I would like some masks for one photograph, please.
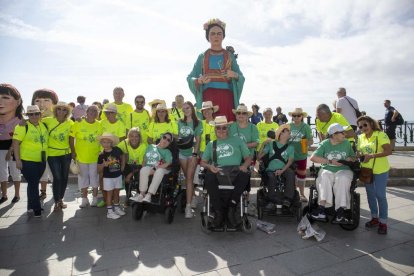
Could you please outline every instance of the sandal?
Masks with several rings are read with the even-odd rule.
[[[12,200],[11,202],[13,203],[17,203],[20,199],[20,197],[15,196]]]
[[[1,204],[8,200],[8,198],[3,196],[2,198],[1,196],[0,203]]]
[[[63,203],[62,199],[61,201],[60,199],[59,204],[61,209],[63,209],[67,208],[67,204]]]
[[[54,206],[53,212],[58,212],[62,210],[60,203],[61,202],[56,202]]]

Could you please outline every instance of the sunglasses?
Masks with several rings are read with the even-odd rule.
[[[167,142],[171,142],[171,140],[168,136],[164,135],[163,134],[162,139],[169,141]]]
[[[236,112],[237,115],[246,115],[249,113],[245,112]]]
[[[144,101],[136,101],[136,104],[144,104],[146,102]]]
[[[58,111],[65,111],[68,109],[64,108],[61,108],[59,107],[55,109]]]
[[[368,127],[368,125],[369,124],[366,123],[362,124],[358,126],[359,128],[360,129]]]
[[[228,127],[226,126],[216,126],[215,128],[218,130],[227,130]]]
[[[160,113],[164,113],[168,111],[164,110],[159,110],[156,112]]]
[[[42,114],[40,113],[30,113],[26,115],[30,116],[28,117],[33,116],[39,116]]]
[[[343,131],[341,132],[336,132],[333,134],[343,134],[344,136],[344,132]]]
[[[292,117],[302,117],[302,115],[300,114],[292,114]]]

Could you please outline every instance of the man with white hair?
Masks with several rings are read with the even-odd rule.
[[[356,100],[348,96],[347,96],[345,88],[339,88],[337,92],[337,95],[338,99],[336,102],[336,112],[342,114],[347,120],[354,131],[358,130],[357,129],[357,122],[356,124],[357,119],[356,110],[359,110],[358,103]]]

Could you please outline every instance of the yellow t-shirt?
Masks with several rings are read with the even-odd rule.
[[[327,122],[321,122],[317,117],[316,120],[316,127],[317,131],[321,133],[326,136],[328,135],[327,131],[328,131],[329,126],[335,123],[337,123],[344,127],[346,126],[347,127],[346,129],[347,131],[352,129],[352,126],[351,128],[350,124],[342,114],[334,112],[332,112],[332,115],[329,121]],[[349,141],[353,141],[356,139],[352,138],[348,138]]]
[[[183,109],[178,108],[174,108],[173,110],[172,108],[168,110],[170,120],[175,121],[173,122],[178,122],[179,120],[184,118],[184,114],[182,110]]]
[[[202,120],[202,124],[203,132],[201,135],[200,148],[200,152],[204,152],[206,147],[206,135],[208,135],[210,136],[210,140],[208,141],[213,141],[217,139],[216,136],[214,126],[212,126],[204,120]]]
[[[388,137],[384,132],[378,131],[374,131],[369,140],[364,133],[358,136],[358,140],[357,149],[363,154],[368,154],[383,153],[383,144],[390,144],[390,141]],[[373,168],[373,174],[381,174],[387,172],[390,168],[389,163],[387,157],[380,157],[376,159],[374,169],[373,166],[374,159],[370,159],[369,162],[363,163],[362,161],[361,166],[368,168]],[[378,137],[378,147],[376,145],[376,141]]]
[[[169,123],[163,122],[165,123],[161,123],[151,122],[148,131],[148,137],[153,139],[154,144],[157,139],[161,138],[162,134],[167,133],[165,132],[170,132],[174,135],[178,135],[178,126],[175,122],[171,121]]]
[[[20,159],[27,161],[40,162],[42,161],[41,152],[44,151],[47,158],[48,145],[48,131],[45,125],[41,122],[36,126],[31,123],[27,120],[27,132],[26,130],[26,126],[17,125],[14,130],[13,139],[21,142],[20,147]]]
[[[100,122],[96,121],[93,123],[88,123],[85,119],[80,122],[76,122],[72,127],[70,136],[75,138],[75,149],[77,156],[77,160],[82,163],[89,164],[93,163],[97,163],[99,154],[101,150],[101,147],[96,137],[102,134],[102,127]]]
[[[128,164],[133,164],[142,165],[147,146],[147,144],[141,143],[140,144],[136,149],[133,149],[129,143],[128,139],[127,139],[123,141],[121,141],[118,145],[118,147],[125,153],[123,154],[128,154]]]
[[[42,119],[42,122],[46,124],[48,128],[49,135],[48,144],[48,156],[60,156],[65,155],[71,153],[69,142],[69,137],[70,131],[74,122],[69,119],[60,124],[59,124],[58,120],[54,117],[47,117]]]
[[[259,152],[262,147],[262,143],[267,139],[267,135],[268,131],[272,130],[275,131],[279,128],[279,125],[275,122],[270,123],[265,123],[265,121],[262,121],[257,124],[257,128],[259,133],[259,143],[257,147],[257,149]]]
[[[148,134],[147,134],[149,126],[151,119],[150,115],[148,111],[144,109],[143,112],[138,113],[138,112],[133,111],[135,112],[130,113],[130,114],[127,119],[127,126],[126,124],[127,129],[131,129],[133,127],[139,127],[140,132],[142,141],[142,143],[148,144],[147,143]]]
[[[126,129],[125,124],[118,120],[114,123],[111,123],[106,119],[102,120],[101,119],[102,132],[108,132],[118,137],[118,138],[125,137],[126,137]]]
[[[114,102],[113,102],[117,107],[117,119],[124,123],[125,124],[127,123],[127,119],[130,113],[133,112],[133,109],[131,105],[127,103],[117,104]],[[102,112],[101,119],[106,120],[107,118],[105,112]],[[107,105],[106,103],[103,107],[103,111]]]

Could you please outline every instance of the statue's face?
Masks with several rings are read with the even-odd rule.
[[[38,97],[34,100],[34,104],[38,106],[41,111],[43,111],[42,116],[45,117],[52,116],[53,114],[52,110],[53,106],[53,102],[52,99],[48,98],[42,98]]]

